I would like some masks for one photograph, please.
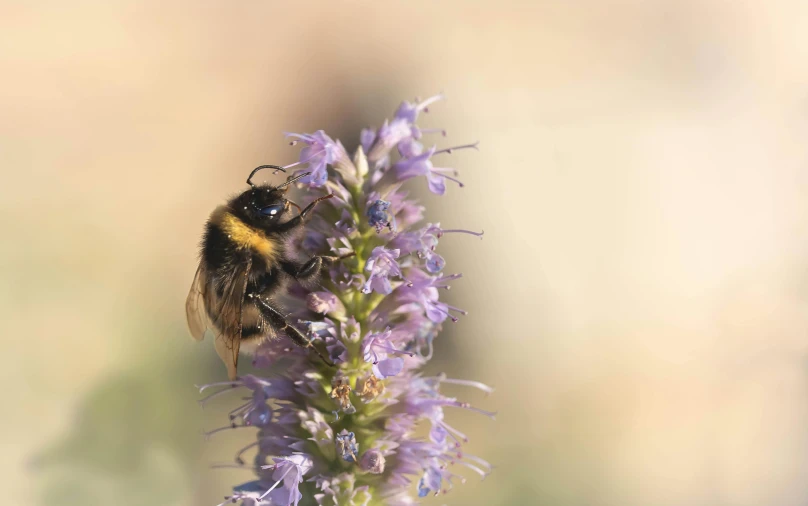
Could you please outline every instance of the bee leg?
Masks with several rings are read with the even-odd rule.
[[[319,202],[333,198],[335,195],[332,193],[316,199],[304,208],[299,214],[300,218],[305,218],[314,208]]]
[[[297,268],[293,275],[295,278],[301,281],[307,281],[313,279],[319,275],[324,264],[323,257],[319,256],[315,256],[300,266],[296,266]]]
[[[332,198],[335,194],[331,193],[315,200],[305,207],[299,214],[288,221],[279,225],[275,230],[281,233],[290,231],[301,225],[319,202]]]
[[[279,311],[270,305],[266,299],[260,296],[255,296],[253,299],[258,309],[264,317],[268,319],[277,329],[284,331],[291,340],[299,347],[312,349],[326,365],[333,367],[336,365],[326,358],[302,332],[295,327],[288,323],[284,315]]]
[[[302,265],[296,264],[288,264],[283,268],[296,279],[304,282],[311,280],[319,275],[321,270],[324,265],[329,265],[340,260],[354,256],[356,252],[352,252],[346,255],[338,256],[322,255],[314,256]]]
[[[302,210],[298,204],[288,199],[287,198],[288,203],[296,208],[299,214],[303,211]]]

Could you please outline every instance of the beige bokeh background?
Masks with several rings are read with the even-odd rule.
[[[469,393],[475,405],[500,411],[497,422],[453,412],[451,420],[473,438],[468,449],[498,466],[483,484],[474,479],[429,505],[795,505],[808,503],[808,313],[806,140],[808,136],[808,5],[798,1],[753,2],[689,1],[219,2],[0,2],[0,267],[3,364],[0,469],[7,503],[54,505],[213,505],[247,474],[207,467],[228,459],[248,434],[226,434],[205,442],[199,432],[219,425],[228,402],[200,411],[193,385],[224,377],[210,346],[195,346],[185,334],[182,305],[193,273],[196,243],[206,213],[229,193],[241,190],[246,172],[259,163],[290,163],[298,152],[286,145],[281,132],[324,129],[354,146],[361,125],[378,125],[404,99],[444,91],[449,99],[435,106],[423,123],[449,129],[441,145],[481,140],[481,150],[450,155],[468,186],[437,200],[413,183],[429,204],[429,218],[448,226],[485,229],[485,240],[447,235],[440,247],[451,269],[465,272],[449,296],[472,313],[444,333],[432,370],[485,381],[498,388],[488,399]]]

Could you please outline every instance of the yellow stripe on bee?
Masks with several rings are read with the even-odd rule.
[[[278,249],[275,242],[271,239],[267,237],[265,233],[251,227],[230,213],[225,213],[222,219],[222,228],[231,240],[241,248],[250,249],[265,257],[269,263],[274,262],[278,255]]]

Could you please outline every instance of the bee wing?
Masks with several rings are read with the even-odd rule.
[[[200,263],[193,280],[186,302],[186,312],[188,328],[191,334],[195,340],[200,341],[204,338],[205,330],[212,327],[208,316],[205,304],[205,297],[208,289],[207,282],[207,277],[202,264]]]
[[[215,346],[217,353],[227,367],[228,375],[231,380],[236,379],[239,353],[243,322],[243,307],[246,291],[248,277],[251,269],[251,257],[246,263],[236,266],[230,276],[223,277],[228,280],[222,290],[223,296],[214,313],[211,317],[216,335]]]

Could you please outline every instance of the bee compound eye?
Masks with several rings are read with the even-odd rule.
[[[263,208],[259,211],[264,215],[270,217],[275,217],[279,215],[282,211],[284,207],[283,205],[272,205]]]

